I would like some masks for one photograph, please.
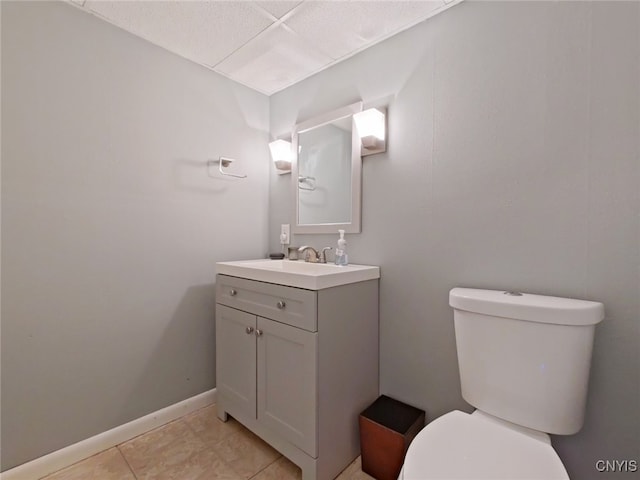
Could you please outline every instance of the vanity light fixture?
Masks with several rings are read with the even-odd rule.
[[[278,174],[282,175],[283,174],[291,173],[291,165],[293,158],[292,146],[290,142],[280,139],[279,139],[269,143],[270,152]]]
[[[386,108],[371,108],[355,114],[353,118],[355,122],[357,130],[361,140],[361,156],[365,156],[385,152],[386,150]]]

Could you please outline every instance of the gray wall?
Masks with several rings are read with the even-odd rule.
[[[167,52],[62,2],[2,2],[2,469],[7,469],[214,387],[214,261],[263,257],[267,249],[268,155],[268,98]],[[244,181],[207,177],[206,160],[221,155],[238,159],[236,170],[249,175]]]
[[[448,291],[455,286],[506,289],[596,300],[605,303],[606,319],[597,329],[585,428],[576,436],[552,438],[572,478],[623,478],[624,474],[599,474],[594,467],[596,459],[637,459],[640,436],[640,331],[640,175],[640,3],[604,2],[465,2],[330,69],[270,97],[271,133],[281,136],[299,121],[357,100],[388,103],[388,153],[364,158],[362,234],[348,236],[350,262],[376,264],[382,267],[380,310],[382,392],[424,408],[431,420],[453,409],[471,410],[461,398]],[[270,242],[273,250],[278,244],[279,223],[290,222],[289,177],[271,175]],[[338,235],[295,236],[294,244],[334,245]]]

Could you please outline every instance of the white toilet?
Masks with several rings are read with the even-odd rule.
[[[587,301],[509,292],[461,288],[454,288],[450,293],[450,304],[454,309],[455,332],[463,398],[477,409],[471,414],[453,411],[428,424],[415,438],[408,449],[400,476],[401,480],[455,479],[476,480],[522,479],[537,480],[569,479],[567,473],[559,457],[552,447],[548,434],[570,435],[579,431],[583,423],[595,325],[604,318],[604,306],[600,303]]]

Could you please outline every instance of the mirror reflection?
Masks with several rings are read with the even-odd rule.
[[[351,223],[351,152],[352,122],[350,116],[331,123],[301,133],[298,138],[298,185],[299,191],[298,195],[299,207],[298,215],[299,223],[306,224]]]
[[[360,178],[361,170],[360,143],[353,124],[353,113],[361,112],[362,105],[360,102],[297,125],[293,138],[294,142],[294,151],[298,152],[293,168],[294,197],[296,208],[294,232],[301,233],[334,233],[339,228],[343,228],[349,233],[360,232]]]

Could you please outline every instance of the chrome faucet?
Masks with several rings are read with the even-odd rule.
[[[319,252],[314,248],[310,246],[303,246],[297,249],[300,255],[305,254],[304,259],[306,262],[313,263],[326,263],[326,251],[331,249],[331,247],[325,247]]]
[[[311,263],[319,263],[319,252],[311,246],[303,246],[297,249],[300,255],[304,255],[304,261]]]
[[[322,263],[327,263],[326,255],[326,251],[328,250],[332,250],[332,247],[325,247],[320,251],[319,258],[319,262]]]

